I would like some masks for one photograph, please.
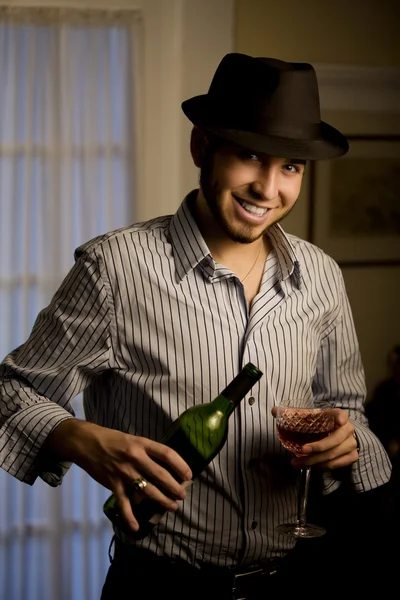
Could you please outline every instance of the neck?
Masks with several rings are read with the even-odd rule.
[[[244,244],[236,242],[232,244],[215,244],[209,245],[210,250],[214,260],[230,269],[243,281],[244,281],[259,264],[264,263],[269,251],[269,243],[267,237],[263,236],[250,244]]]

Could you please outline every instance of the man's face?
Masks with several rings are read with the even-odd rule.
[[[250,243],[257,239],[273,224],[284,218],[291,210],[299,195],[305,167],[305,161],[272,157],[262,154],[256,154],[232,144],[224,144],[212,152],[207,152],[200,170],[200,202],[205,210],[209,210],[226,236],[232,240],[242,243]]]

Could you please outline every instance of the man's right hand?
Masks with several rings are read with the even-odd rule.
[[[134,480],[143,477],[149,482],[142,492],[166,509],[172,511],[177,509],[178,505],[176,501],[184,499],[186,494],[184,487],[174,478],[164,465],[177,474],[177,478],[183,481],[191,480],[192,475],[190,469],[184,460],[173,450],[165,445],[147,438],[128,434],[74,418],[70,418],[60,423],[47,438],[41,451],[45,455],[50,454],[58,460],[73,462],[83,469],[96,481],[110,490],[115,496],[121,516],[125,519],[134,532],[138,530],[138,524],[132,511],[128,493]]]

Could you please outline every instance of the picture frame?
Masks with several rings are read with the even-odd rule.
[[[309,240],[321,248],[342,266],[400,265],[400,135],[355,135],[346,137],[349,141],[349,152],[338,159],[311,162],[310,184]]]

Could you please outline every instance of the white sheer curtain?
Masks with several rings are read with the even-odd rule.
[[[133,146],[136,50],[139,22],[135,12],[89,12],[58,9],[16,9],[0,8],[0,358],[25,340],[39,310],[45,305],[73,262],[73,251],[77,245],[105,231],[125,225],[133,220],[134,179]],[[31,487],[0,471],[0,600],[98,600],[108,565],[107,551],[112,531],[102,512],[102,505],[109,492],[73,466],[61,486],[54,490],[39,480]],[[76,398],[76,412],[82,418],[81,399]]]

